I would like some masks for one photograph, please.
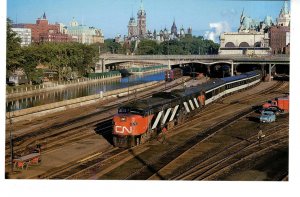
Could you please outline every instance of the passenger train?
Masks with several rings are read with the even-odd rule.
[[[218,79],[214,79],[206,83],[196,86],[189,87],[184,89],[179,89],[168,92],[162,92],[153,94],[152,97],[132,102],[119,107],[118,112],[113,118],[113,140],[114,146],[121,147],[130,147],[138,145],[156,136],[164,130],[170,129],[177,125],[181,124],[189,117],[200,111],[205,106],[224,96],[250,87],[260,82],[262,77],[260,71],[252,71],[237,76],[227,77]]]
[[[182,69],[178,68],[173,68],[175,69],[167,70],[165,72],[165,81],[172,81],[179,78],[183,76],[183,72]]]

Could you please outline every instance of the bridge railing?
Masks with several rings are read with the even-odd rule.
[[[274,60],[285,61],[289,61],[289,55],[259,55],[254,56],[244,55],[132,55],[112,54],[103,54],[105,55],[100,55],[100,59],[121,60],[171,60],[192,59],[197,59],[218,60],[239,60],[248,59],[267,60]]]

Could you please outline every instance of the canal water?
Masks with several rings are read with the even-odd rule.
[[[6,101],[6,112],[15,111],[28,108],[42,105],[71,99],[92,95],[99,94],[101,90],[104,92],[136,85],[143,83],[154,81],[159,81],[164,80],[164,71],[160,71],[162,72],[158,72],[141,75],[132,75],[128,77],[95,83],[88,84],[84,85],[80,85],[73,87],[41,93],[33,95],[25,96],[22,98],[10,99]]]

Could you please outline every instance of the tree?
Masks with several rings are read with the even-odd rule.
[[[159,52],[159,46],[156,41],[150,40],[141,40],[139,44],[138,45],[137,50],[139,55],[151,55],[158,54]]]
[[[193,54],[191,55],[203,54],[201,55],[208,54],[217,54],[218,52],[219,44],[212,42],[214,41],[204,39],[202,36],[195,37],[195,36],[187,36],[179,40],[175,40],[165,41],[159,44],[154,41],[150,40],[143,40],[139,43],[138,48],[138,53],[139,55],[160,54],[169,55],[167,54],[174,55],[186,55]]]
[[[90,70],[90,68],[94,68],[95,63],[98,61],[99,61],[99,56],[98,45],[85,45],[83,44],[81,45],[83,53],[83,58],[82,67],[78,67],[82,74],[85,70]]]
[[[6,59],[6,68],[7,72],[12,72],[21,65],[22,58],[21,53],[21,48],[20,44],[21,40],[13,30],[12,32],[12,22],[8,17],[7,19],[7,29],[6,36],[7,40]]]
[[[40,50],[39,55],[40,53],[40,62],[49,66],[50,69],[56,71],[58,75],[59,80],[68,79],[70,78],[70,73],[77,72],[81,76],[85,75],[88,70],[92,67],[94,67],[95,63],[99,60],[99,53],[98,49],[99,45],[95,44],[96,45],[89,45],[78,43],[72,42],[74,43],[44,43],[39,46]]]
[[[102,52],[106,52],[114,54],[119,54],[124,52],[122,47],[120,43],[115,42],[114,39],[106,39],[105,41],[104,39],[104,44],[99,45],[101,46],[101,50]]]
[[[22,54],[23,58],[22,63],[22,67],[28,79],[30,84],[32,84],[33,81],[38,81],[38,78],[42,77],[42,73],[41,70],[36,69],[37,66],[39,61],[38,52],[37,54],[38,49],[37,46],[33,45],[29,46],[22,49]]]

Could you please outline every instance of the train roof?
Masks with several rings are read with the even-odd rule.
[[[222,80],[226,83],[230,82],[235,81],[249,77],[247,75],[241,74],[242,75],[238,75],[229,77],[222,78]]]
[[[169,103],[174,99],[169,99],[158,97],[152,97],[150,98],[139,100],[137,100],[133,102],[126,104],[121,107],[126,108],[131,108],[143,110],[151,108],[154,108],[155,106],[162,105]]]
[[[222,78],[223,81],[227,83],[230,82],[246,78],[250,77],[255,76],[260,73],[258,72],[260,71],[249,71],[251,72],[247,72],[239,75],[233,76]]]
[[[217,87],[224,84],[224,81],[221,79],[214,79],[210,81],[200,85],[203,90],[206,91]]]
[[[152,98],[159,98],[170,99],[174,99],[178,97],[178,95],[177,95],[172,92],[157,92],[159,93],[154,93],[152,96]]]
[[[171,92],[173,95],[177,95],[179,97],[189,96],[190,95],[201,91],[202,90],[201,86],[197,85],[199,86],[193,86],[182,89],[176,89],[171,91]]]
[[[253,71],[252,71],[244,73],[243,74],[248,76],[249,77],[254,76],[261,73],[261,71],[257,70]]]

